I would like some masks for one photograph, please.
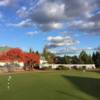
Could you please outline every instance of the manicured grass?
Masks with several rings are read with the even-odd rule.
[[[36,72],[30,73],[16,74],[12,75],[11,83],[11,87],[9,91],[7,88],[7,81],[8,75],[0,75],[0,100],[100,100],[100,74],[98,73],[90,72],[72,71],[53,71],[49,72]]]

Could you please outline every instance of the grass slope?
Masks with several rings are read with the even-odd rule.
[[[32,73],[28,73],[12,75],[11,85],[11,89],[9,90],[7,90],[7,81],[8,75],[1,75],[0,78],[0,100],[100,100],[100,77],[99,73],[89,72],[70,71],[55,71],[53,72],[43,72],[45,73],[40,72],[36,73],[37,72]]]

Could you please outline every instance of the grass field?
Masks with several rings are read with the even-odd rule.
[[[30,73],[16,74],[12,75],[11,83],[11,87],[9,91],[7,88],[7,83],[8,75],[0,75],[0,100],[100,100],[100,74],[98,73],[93,72],[89,72],[71,71],[53,71],[51,72],[36,72]]]

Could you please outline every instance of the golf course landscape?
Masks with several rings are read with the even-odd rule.
[[[12,77],[10,81],[10,87],[9,89],[7,88],[8,84],[8,78],[9,74],[1,75],[0,76],[0,100],[100,100],[100,74],[95,72],[86,72],[71,70],[67,70],[69,71],[56,71],[38,72],[30,72],[13,74],[9,75]]]

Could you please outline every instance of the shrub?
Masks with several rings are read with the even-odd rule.
[[[70,69],[64,66],[61,65],[57,67],[56,70],[67,70]]]
[[[73,66],[72,68],[76,70],[78,70],[77,66]]]
[[[41,70],[50,70],[50,67],[42,67]]]
[[[82,69],[85,70],[86,68],[86,66],[82,66]]]
[[[37,64],[35,64],[34,67],[34,69],[39,69],[39,65]]]
[[[50,69],[52,69],[52,66],[47,67]]]

